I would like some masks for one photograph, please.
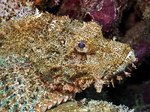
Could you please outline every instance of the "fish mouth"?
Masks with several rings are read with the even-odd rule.
[[[138,60],[138,58],[136,56],[134,51],[132,50],[131,50],[126,57],[123,63],[117,67],[119,68],[116,69],[116,73],[114,74],[117,74],[121,72],[127,70],[125,69],[129,67],[132,68],[136,68],[136,65],[135,65]]]

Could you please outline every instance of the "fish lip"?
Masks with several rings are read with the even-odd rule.
[[[120,74],[125,71],[126,71],[127,68],[130,68],[131,70],[128,72],[132,72],[132,69],[137,68],[136,67],[136,63],[138,62],[138,58],[137,58],[134,50],[131,50],[126,57],[123,64],[119,65],[115,72],[112,74],[115,75]],[[134,66],[133,67],[133,65],[134,65]]]

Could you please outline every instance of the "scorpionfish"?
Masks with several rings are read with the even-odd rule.
[[[88,22],[86,23],[81,21],[69,19],[67,16],[58,17],[51,14],[45,13],[37,14],[16,19],[1,23],[0,26],[0,111],[21,112],[43,112],[63,102],[65,102],[74,98],[75,94],[80,92],[93,85],[96,88],[97,92],[101,92],[103,85],[111,85],[116,78],[121,74],[122,76],[128,73],[127,70],[129,66],[133,64],[136,60],[135,56],[134,51],[128,44],[124,44],[113,40],[105,39],[102,34],[100,26],[93,22]]]

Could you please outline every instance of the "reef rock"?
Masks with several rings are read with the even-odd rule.
[[[138,23],[129,30],[127,32],[124,38],[123,37],[121,41],[127,43],[131,45],[131,46],[134,50],[137,58],[138,58],[139,62],[140,62],[146,57],[150,56],[150,30],[149,32],[150,26],[150,20],[144,20],[146,21],[142,21]]]
[[[49,112],[70,112],[70,109],[73,112],[134,112],[134,109],[130,109],[127,107],[123,105],[121,105],[117,106],[112,104],[112,103],[104,101],[100,101],[92,100],[87,103],[83,104],[78,104],[77,102],[73,101],[68,102],[61,105],[56,108],[46,111]]]
[[[69,15],[70,17],[86,21],[94,21],[103,26],[103,30],[107,32],[108,31],[110,31],[110,29],[113,25],[114,24],[119,20],[119,16],[120,16],[122,11],[126,5],[127,4],[127,0],[64,0],[62,5],[59,11],[59,14],[64,15]]]

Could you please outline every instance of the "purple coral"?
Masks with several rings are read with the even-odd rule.
[[[134,45],[133,46],[134,51],[135,49],[135,53],[137,57],[140,62],[147,56],[150,55],[150,44],[147,42],[142,42],[142,41]]]
[[[128,0],[64,0],[60,10],[59,13],[61,15],[69,15],[70,17],[86,21],[94,21],[103,26],[103,30],[105,31],[109,31],[111,26],[119,19],[120,12],[122,8],[123,7],[124,7],[127,1]]]

